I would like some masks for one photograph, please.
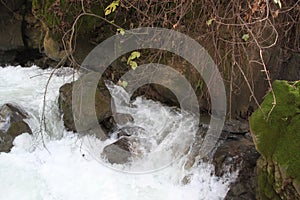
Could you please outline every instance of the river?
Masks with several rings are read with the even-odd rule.
[[[17,137],[14,142],[14,146],[10,153],[0,153],[0,199],[13,200],[71,200],[80,199],[123,200],[180,200],[184,199],[195,200],[216,200],[223,199],[229,189],[230,182],[234,180],[236,173],[226,174],[222,177],[213,176],[214,166],[208,163],[201,163],[189,169],[184,169],[183,164],[186,157],[182,154],[176,159],[163,160],[162,157],[168,157],[168,151],[154,151],[159,148],[172,149],[170,142],[182,145],[174,154],[181,152],[190,141],[183,141],[181,135],[187,135],[192,133],[195,120],[189,115],[179,114],[172,108],[164,106],[157,102],[138,98],[133,102],[134,107],[118,107],[122,111],[129,112],[134,118],[133,126],[138,126],[143,128],[147,134],[139,137],[148,135],[147,144],[143,147],[147,155],[142,159],[138,159],[130,166],[121,166],[112,165],[100,158],[100,152],[95,147],[102,148],[106,145],[113,142],[114,138],[103,141],[97,141],[93,136],[84,136],[80,137],[76,134],[65,130],[57,104],[60,86],[75,79],[78,75],[68,68],[58,69],[52,78],[48,87],[45,110],[46,118],[46,129],[42,137],[40,131],[40,124],[43,108],[43,103],[45,87],[52,70],[50,69],[43,70],[35,66],[27,68],[8,66],[0,69],[0,105],[7,103],[13,103],[23,108],[29,115],[28,123],[33,132],[33,136],[25,133]],[[127,101],[126,93],[120,87],[114,86],[110,89],[117,102],[121,102],[122,98]],[[161,134],[166,126],[173,137],[166,137]],[[187,184],[182,184],[182,179],[189,174],[191,181]],[[180,127],[176,126],[180,120]],[[150,140],[149,134],[154,140]]]

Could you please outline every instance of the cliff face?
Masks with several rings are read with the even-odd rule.
[[[266,96],[261,106],[261,110],[258,110],[251,115],[250,122],[252,135],[257,149],[260,153],[261,157],[258,161],[257,166],[258,170],[259,190],[261,199],[287,199],[300,199],[300,126],[300,82],[275,81],[273,84],[273,89],[276,96],[276,105],[272,111],[271,110],[273,106],[273,98],[271,92]],[[267,119],[266,117],[270,111],[271,113]]]
[[[43,31],[41,27],[41,22],[35,17],[33,15],[31,11],[31,1],[21,0],[13,0],[11,1],[1,1],[0,6],[0,65],[11,64],[17,65],[20,64],[24,66],[27,65],[32,65],[33,61],[41,58],[42,56],[40,50],[42,47]]]

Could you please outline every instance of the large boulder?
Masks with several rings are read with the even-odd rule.
[[[260,199],[267,200],[282,199],[286,200],[291,199],[296,200],[300,200],[300,116],[300,81],[295,82],[281,81],[278,80],[273,82],[273,91],[276,97],[276,101],[274,101],[272,93],[267,94],[261,106],[261,109],[259,109],[253,113],[250,119],[251,132],[253,136],[256,147],[261,156],[257,164],[258,170],[258,175],[259,193]]]
[[[256,162],[259,157],[259,155],[255,148],[253,141],[249,132],[249,127],[247,121],[227,120],[225,123],[218,142],[215,149],[208,155],[202,159],[202,161],[211,162],[215,168],[215,175],[221,177],[226,173],[238,171],[238,175],[235,181],[230,184],[230,189],[224,199],[237,200],[243,199],[247,200],[251,199],[255,199],[257,190]],[[195,141],[189,150],[187,160],[184,167],[188,169],[197,164],[198,164],[199,160],[197,160],[202,145],[201,140],[205,135],[208,129],[208,125],[202,124],[197,132]],[[190,181],[189,175],[184,177],[182,181],[185,184]]]
[[[221,176],[229,170],[229,171],[233,172],[238,170],[238,175],[235,181],[230,185],[230,189],[227,194],[225,199],[232,200],[243,200],[256,199],[257,189],[256,161],[259,157],[259,155],[255,148],[255,146],[248,132],[248,133],[244,135],[240,134],[229,134],[227,138],[221,142],[215,153],[213,157],[213,163],[215,167],[215,172],[217,176]]]
[[[230,188],[225,198],[227,200],[243,200],[256,199],[257,189],[256,162],[259,157],[259,155],[255,148],[253,141],[249,132],[249,127],[248,122],[244,121],[233,120],[229,120],[225,122],[222,134],[221,135],[218,146],[213,156],[213,163],[215,167],[215,174],[218,176],[223,176],[224,173],[229,172],[238,171],[238,175],[235,181],[231,183]]]
[[[111,106],[111,98],[110,94],[108,90],[103,82],[102,82],[98,84],[98,87],[95,93],[95,104],[94,108],[96,112],[97,119],[99,123],[99,124],[104,123],[106,127],[109,127],[108,123],[114,123],[113,120],[109,120],[112,115]],[[67,129],[68,130],[76,132],[77,131],[75,126],[72,107],[72,94],[74,82],[72,83],[68,83],[62,86],[59,91],[59,106],[60,110],[63,115],[63,118],[64,124]],[[88,119],[93,114],[92,111],[86,110],[86,108],[82,107],[82,115],[83,115]],[[95,128],[93,127],[89,127],[90,129]],[[76,80],[79,81],[81,80]]]
[[[11,104],[4,104],[0,109],[0,152],[9,152],[13,146],[13,142],[16,137],[21,134],[26,132],[27,133],[32,134],[32,132],[30,128],[26,122],[24,121],[28,116],[25,111],[24,111],[20,108]]]

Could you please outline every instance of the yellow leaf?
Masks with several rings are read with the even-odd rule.
[[[105,15],[108,15],[112,12],[110,11],[112,10],[108,9],[106,10],[105,11]]]
[[[206,21],[206,23],[209,27],[211,25],[214,19],[208,19],[210,20]]]
[[[249,39],[249,34],[244,34],[242,37],[242,38],[246,43]]]
[[[105,15],[108,15],[116,10],[117,6],[119,6],[119,0],[116,0],[114,1],[109,5],[105,8]]]
[[[134,61],[130,61],[130,65],[133,70],[135,70],[138,66],[136,62]]]
[[[131,63],[129,62],[135,59],[140,57],[140,52],[135,51],[133,52],[132,52],[127,61],[127,64]]]
[[[117,29],[118,33],[119,33],[123,36],[125,34],[125,30],[123,28],[119,28]]]

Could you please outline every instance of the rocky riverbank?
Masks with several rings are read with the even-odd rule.
[[[242,56],[244,64],[242,74],[236,75],[241,70],[236,68],[236,61],[224,50],[228,43],[217,44],[222,51],[214,52],[215,44],[195,34],[196,30],[188,35],[192,36],[207,49],[211,55],[215,55],[214,60],[225,59],[219,62],[219,68],[223,76],[228,98],[228,118],[237,119],[227,121],[217,146],[209,159],[215,166],[215,175],[222,176],[227,169],[233,171],[239,169],[239,175],[236,182],[232,184],[226,199],[254,199],[259,198],[263,200],[284,199],[300,199],[300,160],[299,149],[300,111],[299,82],[288,82],[300,79],[300,52],[289,50],[290,39],[294,45],[293,38],[296,31],[292,31],[289,41],[285,40],[285,36],[278,37],[279,43],[263,51],[264,63],[272,80],[276,103],[268,89],[268,85],[261,67],[256,61],[260,57],[256,46],[246,45],[245,50],[247,54]],[[89,16],[82,18],[76,30],[76,36],[73,41],[76,47],[72,52],[73,60],[63,60],[68,49],[63,44],[62,37],[70,28],[75,18],[82,12],[81,1],[71,1],[66,5],[66,1],[12,0],[0,2],[0,66],[10,65],[21,65],[25,67],[35,64],[42,68],[55,67],[59,61],[63,59],[62,65],[70,65],[78,67],[87,54],[98,44],[116,33],[116,28],[106,21]],[[111,97],[104,83],[104,79],[116,82],[130,67],[120,58],[105,71],[103,79],[99,83],[96,91],[95,102],[96,113],[98,122],[105,132],[97,137],[103,140],[109,136],[110,132],[121,123],[125,124],[133,118],[129,115],[123,115],[119,113],[113,116],[111,101]],[[24,132],[33,133],[26,122],[27,113],[16,105],[6,104],[0,108],[1,123],[0,130],[0,152],[9,152],[13,145],[13,139]],[[189,81],[197,96],[201,111],[209,113],[210,102],[208,92],[200,75],[185,61],[181,61],[175,56],[166,55],[160,60],[165,64],[170,65],[179,72]],[[125,139],[127,135],[126,129],[121,129],[118,136],[119,140],[104,149],[104,154],[110,163],[126,163],[132,155],[130,145],[133,141]],[[151,84],[143,86],[133,96],[142,95],[147,98],[159,101],[169,106],[179,106],[176,97],[170,90],[161,85]],[[72,97],[73,83],[66,84],[60,88],[59,105],[66,129],[72,131],[77,131],[75,125],[72,109]],[[127,30],[138,24],[130,16],[130,10],[122,9],[115,19]],[[104,13],[105,5],[112,2],[89,1],[86,8],[89,12],[106,19]],[[197,155],[197,144],[192,144],[195,146],[194,153],[188,161],[185,167],[190,167],[195,164]],[[219,29],[221,35],[236,35],[225,27]],[[91,111],[83,109],[85,116],[91,116]],[[251,128],[251,135],[249,129],[247,119],[252,114],[250,120]],[[194,19],[187,15],[186,24]],[[255,96],[258,103],[262,103],[260,108],[252,97]],[[246,84],[244,78],[251,77]],[[94,126],[85,123],[84,127]],[[203,27],[209,27],[204,21]],[[239,43],[247,43],[243,39]],[[248,90],[251,86],[253,94]],[[279,21],[285,18],[279,16]],[[271,43],[266,38],[265,43]],[[289,81],[274,81],[280,79]],[[181,30],[185,31],[185,24]],[[89,131],[93,133],[92,127]],[[270,35],[265,33],[261,35]]]

